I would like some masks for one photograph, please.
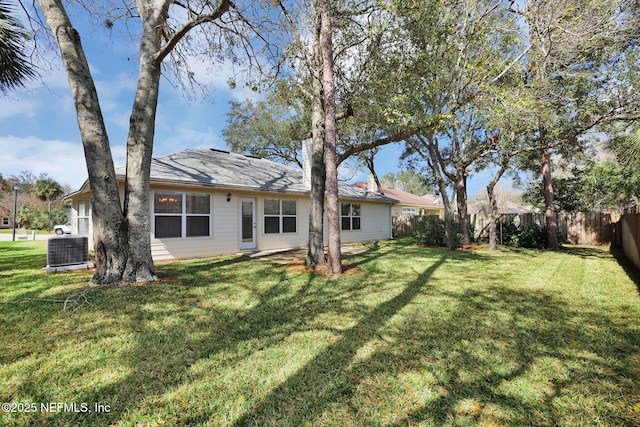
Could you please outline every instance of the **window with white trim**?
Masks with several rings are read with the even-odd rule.
[[[78,201],[77,220],[77,231],[79,235],[85,235],[89,234],[90,220],[90,202],[86,200],[84,201]]]
[[[155,192],[153,204],[154,216],[154,234],[156,238],[210,237],[210,233],[211,215],[210,194],[194,193],[168,192]]]
[[[10,219],[7,217],[3,217],[2,220],[2,226],[6,227],[10,226]]]
[[[361,208],[360,204],[347,203],[343,203],[341,206],[341,230],[361,230]]]
[[[264,199],[263,211],[264,225],[264,234],[295,233],[297,232],[297,206],[295,200],[268,199]]]
[[[415,216],[417,212],[416,208],[414,207],[402,207],[402,215],[404,215]]]

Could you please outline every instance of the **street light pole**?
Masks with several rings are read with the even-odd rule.
[[[52,201],[50,199],[48,202],[48,233],[52,232],[51,231],[51,205]]]
[[[19,187],[16,185],[14,185],[14,203],[13,220],[12,241],[15,241],[16,226],[17,210],[17,196]]]

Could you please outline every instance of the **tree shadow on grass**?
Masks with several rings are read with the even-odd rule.
[[[577,246],[567,245],[562,245],[561,252],[569,255],[576,256],[583,258],[609,259],[611,256],[608,251],[603,248],[599,247]]]
[[[638,338],[624,321],[567,306],[566,302],[543,290],[527,291],[496,286],[466,287],[460,292],[438,287],[431,279],[446,264],[486,260],[479,254],[420,250],[412,255],[424,263],[389,285],[394,275],[365,275],[378,268],[382,273],[408,256],[392,247],[384,248],[390,260],[373,253],[358,255],[365,274],[347,285],[313,275],[299,275],[252,260],[243,265],[237,259],[205,260],[165,267],[183,282],[101,290],[94,314],[86,316],[79,310],[77,322],[51,340],[39,358],[25,358],[31,373],[13,378],[10,390],[0,393],[0,397],[27,396],[32,400],[102,402],[112,406],[108,414],[30,414],[22,424],[65,425],[153,424],[160,421],[174,425],[269,425],[334,424],[361,425],[384,424],[462,424],[543,425],[572,424],[557,409],[557,402],[574,395],[592,397],[619,396],[604,409],[574,408],[577,422],[593,415],[607,424],[629,425],[634,414],[622,411],[620,401],[638,395],[638,369],[629,358],[639,350]],[[317,344],[318,353],[295,361],[301,366],[281,380],[266,384],[270,371],[258,376],[255,384],[236,386],[235,368],[266,356],[270,348],[285,351],[291,339],[320,331],[330,338]],[[395,293],[370,305],[362,303],[364,293],[376,293],[378,289]],[[84,357],[67,360],[65,348],[87,345]],[[326,315],[350,320],[343,326],[317,320]],[[51,388],[62,382],[70,384],[63,396]],[[287,369],[284,365],[257,365],[266,370]],[[212,403],[222,392],[230,394],[227,401]],[[247,398],[243,412],[238,408],[240,399]],[[47,368],[45,359],[60,359]],[[280,363],[287,364],[289,355],[282,355]],[[61,318],[51,315],[48,321],[59,322]]]
[[[622,248],[618,248],[610,247],[610,254],[615,258],[618,263],[623,269],[627,275],[635,284],[639,294],[640,294],[640,269],[634,265],[634,264],[625,254]]]
[[[568,307],[566,302],[551,294],[496,287],[482,291],[470,289],[463,293],[449,296],[458,303],[456,310],[441,318],[421,319],[419,315],[402,326],[395,339],[405,347],[390,349],[375,356],[383,360],[400,356],[394,376],[407,371],[431,372],[434,379],[430,385],[431,392],[425,402],[412,408],[393,425],[409,425],[423,423],[428,425],[459,424],[490,425],[588,425],[599,419],[598,425],[638,425],[640,415],[631,408],[638,403],[640,370],[631,357],[640,350],[640,339],[624,320]],[[425,360],[412,356],[420,354],[431,356]]]
[[[43,323],[57,322],[66,325],[66,331],[42,337],[42,351],[48,358],[24,359],[31,373],[19,379],[13,379],[11,386],[0,395],[10,401],[19,396],[30,396],[31,401],[60,401],[103,402],[112,406],[112,412],[99,414],[22,414],[26,425],[38,418],[42,424],[59,425],[79,423],[105,425],[120,421],[129,412],[155,401],[161,406],[163,394],[193,381],[193,367],[200,363],[206,365],[211,358],[224,360],[216,369],[234,366],[245,362],[266,348],[277,347],[296,334],[312,331],[315,320],[323,315],[340,316],[360,316],[359,307],[354,308],[353,297],[364,285],[360,283],[337,289],[330,286],[314,285],[315,278],[297,277],[285,269],[275,269],[270,265],[244,258],[233,258],[214,261],[206,260],[166,266],[165,273],[181,277],[181,282],[128,287],[98,289],[94,308],[88,310],[87,317],[81,310],[75,322],[52,310],[42,311],[47,320]],[[48,389],[38,377],[42,371],[57,372],[52,375],[76,377],[72,372],[90,376],[101,370],[112,370],[129,372],[103,385],[79,384],[65,398],[60,396],[60,390]],[[205,408],[195,409],[193,404],[175,423],[189,425],[208,420],[211,415]],[[106,357],[89,350],[81,359],[69,361],[65,349],[88,343],[94,348],[105,346]],[[8,366],[27,356],[23,350],[7,361]],[[121,349],[115,349],[109,344],[109,340],[122,340]],[[224,294],[234,294],[226,307]],[[246,262],[247,268],[237,268],[241,262]],[[340,330],[327,330],[326,333],[340,333]],[[26,341],[38,338],[26,336]],[[246,295],[247,303],[240,304]]]
[[[76,333],[56,334],[45,347],[53,359],[65,357],[55,356],[56,350],[86,342],[82,337],[94,337],[95,345],[123,336],[132,336],[111,358],[130,373],[103,386],[85,386],[72,391],[73,399],[62,399],[54,390],[48,390],[34,377],[28,376],[9,390],[14,396],[29,396],[38,401],[73,400],[87,402],[105,402],[112,406],[113,412],[100,414],[45,414],[46,423],[56,425],[80,422],[104,425],[124,420],[122,410],[134,411],[145,419],[154,418],[147,408],[152,405],[164,413],[177,411],[167,408],[162,396],[193,381],[193,366],[219,358],[224,361],[217,369],[243,364],[265,349],[276,348],[297,335],[313,331],[338,336],[338,341],[325,347],[295,374],[278,386],[253,409],[237,415],[237,425],[262,419],[267,415],[262,409],[277,410],[282,402],[298,402],[299,390],[304,389],[307,403],[282,416],[285,423],[296,424],[299,413],[316,414],[338,400],[354,386],[343,378],[354,355],[363,344],[376,337],[383,324],[408,305],[427,283],[433,272],[446,262],[448,253],[439,251],[418,277],[407,284],[379,283],[392,289],[395,296],[374,306],[357,302],[365,293],[376,293],[375,280],[356,280],[348,285],[332,286],[333,278],[327,279],[312,275],[295,278],[285,269],[275,269],[262,263],[248,262],[246,268],[236,268],[241,259],[226,259],[212,263],[206,260],[167,267],[169,274],[174,273],[182,279],[181,283],[100,290],[105,303],[95,306],[105,313],[91,316],[105,321],[94,325],[77,323]],[[189,425],[204,423],[221,410],[190,405],[175,420],[176,424]],[[89,373],[104,368],[93,354],[72,367],[60,364],[58,369]],[[245,307],[222,307],[215,302],[226,291],[246,296],[250,300]],[[344,328],[332,322],[325,323],[317,320],[327,315],[333,318],[352,319],[355,326]],[[44,368],[39,361],[31,367],[35,375]],[[271,285],[255,284],[270,277]],[[295,291],[291,290],[293,280],[300,280]],[[369,253],[370,264],[379,257]]]
[[[635,284],[640,294],[640,270],[627,258],[622,249],[611,246],[608,251],[603,248],[597,247],[573,246],[564,245],[562,249],[563,253],[565,253],[583,258],[591,258],[608,259],[613,257],[625,272],[631,281],[635,282]]]
[[[295,374],[291,376],[258,403],[252,411],[246,413],[235,422],[235,426],[254,425],[263,425],[273,421],[272,416],[276,412],[279,425],[295,425],[302,417],[313,419],[332,403],[347,398],[352,394],[354,385],[347,380],[349,367],[359,349],[378,334],[381,327],[392,317],[409,304],[426,285],[429,278],[446,260],[442,257],[428,268],[415,280],[410,283],[395,297],[377,306],[363,318],[352,328],[346,331],[341,338],[304,366]]]
[[[179,277],[181,284],[187,286],[209,286],[213,283],[233,279],[232,274],[235,274],[233,267],[243,263],[247,263],[249,258],[242,256],[230,257],[208,258],[184,262],[175,262],[164,264],[159,264],[156,269],[161,278],[171,281]]]

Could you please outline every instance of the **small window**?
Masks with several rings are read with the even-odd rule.
[[[79,235],[85,235],[89,234],[90,220],[90,201],[78,201],[77,220],[77,231]]]
[[[10,224],[10,219],[6,217],[3,217],[2,220],[2,225],[5,226],[9,226]]]
[[[361,223],[360,204],[344,203],[341,206],[341,229],[346,231],[351,230],[361,230]]]
[[[265,199],[264,202],[264,233],[267,234],[290,233],[295,233],[297,230],[297,206],[295,200]]]

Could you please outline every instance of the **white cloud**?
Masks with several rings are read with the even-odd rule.
[[[58,113],[63,112],[67,113],[73,111],[73,104],[71,98],[68,84],[64,72],[53,69],[40,80],[33,81],[26,87],[10,93],[8,96],[0,98],[0,119],[18,118],[20,119],[27,118],[31,119],[46,114],[51,111],[52,107],[56,109]],[[8,121],[4,128],[10,127],[11,123]]]
[[[238,73],[231,62],[227,61],[224,62],[216,61],[202,57],[190,56],[188,60],[190,71],[194,73],[195,80],[206,87],[210,88],[212,92],[209,96],[217,97],[217,93],[221,92],[229,97],[237,100],[254,99],[260,97],[259,93],[251,89],[245,84],[241,73]],[[229,86],[230,81],[236,82],[235,86],[232,90]]]
[[[19,99],[11,97],[0,97],[0,119],[15,117],[20,116],[34,117],[36,115],[34,111],[37,105],[37,101],[32,99]]]
[[[35,137],[20,138],[11,135],[7,136],[0,136],[0,144],[3,148],[3,154],[0,158],[0,172],[6,177],[13,175],[18,175],[23,171],[30,171],[37,175],[46,173],[60,183],[64,185],[69,185],[73,188],[79,188],[87,177],[86,166],[82,145],[76,142],[72,142],[56,140],[45,140]]]
[[[0,172],[6,177],[19,174],[23,171],[29,171],[37,175],[45,173],[63,185],[70,185],[73,190],[78,189],[87,178],[87,170],[82,143],[57,140],[46,140],[32,136],[23,138],[10,135],[11,136],[0,136],[0,146],[4,147],[3,155],[0,159]],[[115,167],[126,164],[126,145],[112,145],[111,150]]]
[[[211,148],[226,149],[226,144],[219,135],[209,126],[205,131],[188,128],[176,127],[171,130],[171,136],[164,138],[160,135],[156,134],[154,149],[154,156],[159,156],[183,150],[189,148],[194,148],[198,147]]]

